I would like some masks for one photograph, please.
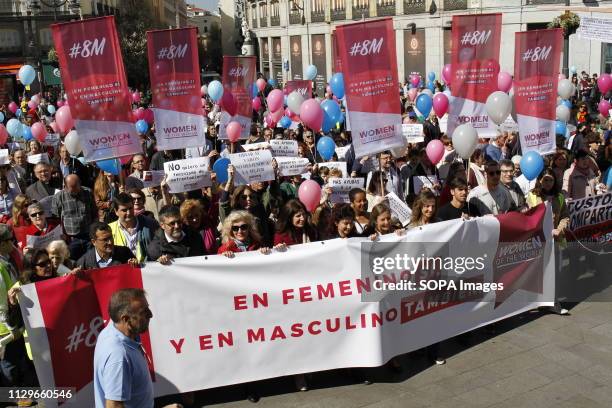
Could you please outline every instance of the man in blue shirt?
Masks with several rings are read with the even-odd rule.
[[[95,349],[94,360],[94,380],[95,402],[96,408],[150,408],[154,407],[153,387],[146,356],[139,340],[141,334],[147,330],[152,314],[142,289],[128,289],[120,289],[112,295],[109,305],[109,315],[112,320],[102,331],[99,335]]]

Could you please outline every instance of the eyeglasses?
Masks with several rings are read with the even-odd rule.
[[[36,268],[37,267],[43,268],[49,266],[51,262],[50,261],[48,258],[46,261],[41,261],[35,264]]]
[[[497,176],[501,175],[501,170],[496,170],[498,171],[488,171],[487,174],[492,176],[495,175],[499,175]]]
[[[32,218],[36,218],[44,216],[45,213],[42,211],[40,212],[38,212],[30,214],[28,215]]]
[[[247,231],[249,229],[249,225],[247,224],[243,224],[239,225],[233,225],[231,228],[232,231],[234,232],[238,232],[239,230],[243,231]]]
[[[144,201],[146,200],[142,197],[139,196],[135,197],[133,196],[131,197],[133,201]]]
[[[172,226],[177,227],[181,225],[181,222],[178,220],[175,221],[165,222],[163,223],[167,225],[168,226]]]
[[[113,237],[111,236],[112,237],[104,238],[96,238],[96,241],[110,243],[114,242],[113,241]]]

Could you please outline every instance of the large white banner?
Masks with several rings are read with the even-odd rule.
[[[348,367],[377,367],[397,355],[418,349],[539,306],[551,306],[554,293],[554,259],[551,234],[553,217],[542,205],[529,213],[442,222],[411,230],[403,238],[391,233],[373,243],[365,238],[342,239],[292,246],[286,251],[264,255],[256,251],[238,254],[234,259],[217,256],[176,259],[171,267],[149,262],[141,269],[125,265],[86,272],[83,277],[69,276],[23,286],[20,303],[30,338],[37,373],[42,387],[77,387],[77,400],[64,406],[92,406],[93,353],[97,334],[108,319],[107,308],[110,295],[120,287],[141,287],[146,290],[153,316],[148,331],[140,337],[154,369],[154,390],[156,396],[186,392],[288,375]],[[461,278],[460,285],[481,282],[477,289],[435,292],[422,290],[422,282],[429,286],[451,269]],[[444,267],[426,266],[423,252],[444,254]],[[390,284],[417,283],[417,290],[393,291]],[[393,265],[396,253],[403,253],[411,266]]]
[[[612,19],[599,17],[590,17],[582,15],[580,17],[580,25],[576,32],[577,36],[582,39],[598,41],[609,43],[612,43]]]

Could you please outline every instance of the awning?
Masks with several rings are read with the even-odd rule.
[[[0,63],[0,74],[10,74],[17,75],[20,68],[23,64],[4,64]]]

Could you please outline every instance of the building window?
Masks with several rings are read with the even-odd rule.
[[[424,13],[426,10],[425,5],[425,1],[423,0],[404,0],[404,14],[413,14]]]
[[[602,43],[602,65],[601,72],[609,74],[612,73],[612,43]]]
[[[366,18],[370,17],[369,4],[369,0],[353,0],[353,4],[352,8],[353,14],[353,19],[359,19]]]
[[[395,0],[377,0],[377,16],[391,16],[395,15],[396,9],[396,4]]]
[[[263,2],[261,2],[260,4],[259,2],[260,16],[260,20],[259,18],[260,23],[260,27],[267,27],[268,7],[267,3]]]
[[[2,29],[0,32],[0,50],[5,51],[11,52],[16,51],[20,51],[22,46],[21,36],[19,31],[15,30],[6,29]]]
[[[444,0],[444,10],[463,10],[467,9],[467,0]]]
[[[324,22],[325,20],[325,1],[323,0],[311,0],[311,22]]]
[[[272,1],[270,4],[271,14],[270,18],[270,22],[271,26],[280,26],[280,6],[279,1]]]
[[[346,1],[344,0],[331,0],[331,19],[335,21],[342,20],[346,19]]]
[[[257,26],[257,9],[255,3],[251,8],[251,28],[256,28]]]
[[[526,28],[527,31],[535,30],[546,29],[548,28],[548,23],[527,23]]]

